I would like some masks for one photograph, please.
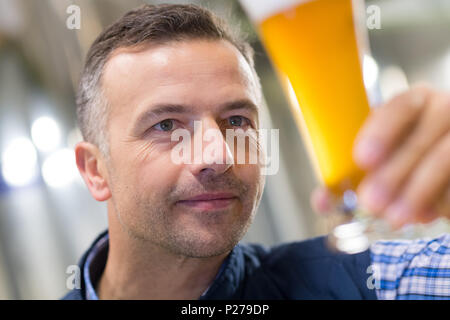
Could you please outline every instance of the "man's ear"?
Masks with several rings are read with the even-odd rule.
[[[98,148],[92,144],[84,141],[78,143],[75,147],[76,162],[78,169],[84,180],[92,196],[98,201],[103,201],[108,200],[111,196],[111,194],[106,177],[107,177],[107,172],[104,158]]]

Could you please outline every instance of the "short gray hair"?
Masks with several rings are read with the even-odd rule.
[[[162,44],[167,42],[194,39],[227,40],[237,48],[249,64],[259,87],[259,80],[254,70],[253,51],[251,47],[236,30],[231,30],[225,22],[208,10],[194,5],[151,5],[147,4],[130,11],[102,32],[93,43],[89,49],[80,82],[76,100],[78,125],[85,141],[95,144],[106,157],[109,153],[109,149],[107,133],[108,115],[108,103],[101,86],[101,80],[105,64],[113,51],[118,48],[134,47],[138,48],[143,45],[150,44]]]

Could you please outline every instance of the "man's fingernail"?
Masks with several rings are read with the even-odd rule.
[[[426,97],[424,93],[423,92],[419,92],[415,91],[417,92],[413,92],[411,98],[411,106],[418,108],[421,108],[425,103]]]
[[[376,213],[382,210],[389,201],[389,195],[386,189],[377,183],[370,183],[367,185],[363,185],[361,190],[360,197],[361,202],[370,212]]]
[[[360,164],[364,166],[369,166],[374,164],[381,158],[382,154],[382,149],[380,143],[374,140],[366,139],[362,139],[357,143],[355,153],[355,160]]]
[[[388,221],[394,228],[398,228],[400,227],[407,222],[410,214],[411,214],[411,210],[406,202],[402,200],[398,200],[388,207],[385,213],[385,216]]]

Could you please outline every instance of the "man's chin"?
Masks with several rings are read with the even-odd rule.
[[[184,256],[195,258],[206,258],[223,255],[227,253],[233,249],[235,245],[239,242],[243,235],[243,232],[236,232],[237,230],[233,232],[220,230],[215,230],[212,228],[207,230],[201,229],[196,229],[192,232],[186,231],[177,235],[176,239],[173,238],[170,245],[174,251]]]

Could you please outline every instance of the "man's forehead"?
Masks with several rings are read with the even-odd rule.
[[[152,80],[159,84],[163,84],[164,82],[201,76],[219,75],[235,81],[242,81],[246,84],[252,80],[252,70],[240,52],[228,41],[194,40],[164,43],[160,45],[146,46],[141,49],[131,48],[120,48],[115,50],[106,64],[103,76],[103,83],[109,86],[117,82],[133,80],[139,77],[145,77],[146,81]]]
[[[242,55],[232,44],[226,41],[192,40],[165,44],[146,48],[142,50],[118,49],[106,64],[102,81],[102,87],[111,107],[110,114],[140,113],[142,109],[155,104],[169,103],[176,104],[187,104],[202,108],[215,106],[221,103],[234,100],[247,99],[258,105],[258,94],[251,68]]]

